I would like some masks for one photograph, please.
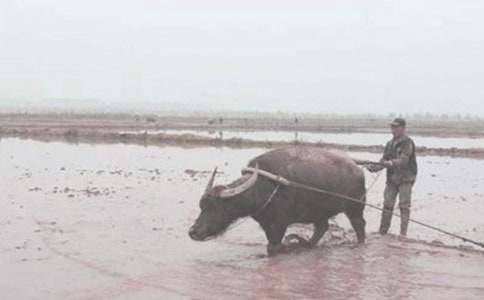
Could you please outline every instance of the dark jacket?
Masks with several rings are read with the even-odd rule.
[[[405,135],[398,138],[394,138],[387,143],[381,161],[391,160],[393,163],[393,167],[387,168],[387,183],[394,183],[398,184],[406,182],[415,182],[418,171],[415,150],[415,145],[412,139]]]

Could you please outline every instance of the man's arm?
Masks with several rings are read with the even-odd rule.
[[[392,145],[390,144],[392,143],[391,141],[386,144],[384,152],[380,161],[382,164],[382,169],[392,167],[393,165],[392,161],[389,159],[391,159],[390,155],[391,155],[390,153]]]
[[[393,166],[399,167],[404,166],[408,164],[410,160],[410,156],[411,156],[414,150],[413,147],[414,149],[413,143],[409,140],[410,141],[405,141],[401,146],[401,150],[397,158],[391,161]]]
[[[379,159],[380,164],[371,164],[366,167],[370,172],[375,173],[373,172],[378,172],[388,167],[386,162],[388,161],[388,157],[389,147],[391,146],[390,142],[388,142],[385,147],[384,152],[380,160]]]

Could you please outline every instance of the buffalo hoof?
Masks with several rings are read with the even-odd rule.
[[[293,242],[291,241],[296,241],[297,245],[298,245],[305,248],[311,248],[314,246],[308,240],[298,235],[294,234],[290,234],[284,239],[289,243]]]
[[[350,249],[357,249],[365,247],[367,245],[364,243],[357,242],[359,243],[351,243],[349,246]]]
[[[287,250],[285,245],[279,244],[276,245],[270,244],[267,247],[267,253],[269,257],[272,257],[282,253],[285,253],[286,251]]]

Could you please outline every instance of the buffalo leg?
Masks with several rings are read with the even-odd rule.
[[[282,240],[286,232],[287,228],[287,226],[283,225],[273,224],[264,229],[265,233],[269,243],[267,247],[267,250],[268,256],[274,256],[285,251],[286,250],[284,245],[282,244]]]
[[[315,223],[314,226],[314,231],[313,235],[309,241],[309,246],[311,247],[315,247],[324,235],[325,233],[328,229],[329,228],[328,219],[325,219],[325,220],[319,223]]]
[[[357,237],[358,243],[364,243],[365,241],[365,230],[366,222],[364,218],[363,217],[363,206],[362,208],[357,210],[353,210],[351,214],[347,212],[346,214],[349,219],[352,226],[356,233]]]
[[[286,238],[289,240],[294,239],[302,246],[307,248],[311,248],[315,247],[328,229],[329,228],[328,219],[326,219],[323,221],[318,223],[314,223],[314,231],[312,237],[308,240],[305,238],[298,236],[300,235],[294,234],[288,235]]]
[[[366,222],[363,217],[359,217],[357,218],[351,218],[350,221],[352,226],[356,233],[358,242],[360,244],[365,242],[365,230]]]

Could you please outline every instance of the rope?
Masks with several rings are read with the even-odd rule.
[[[278,191],[281,185],[280,182],[273,191],[269,197],[266,201],[255,213],[250,215],[253,218],[259,215],[272,201],[274,197]],[[240,226],[248,220],[248,218],[246,217],[244,218],[232,225],[227,229],[226,228],[226,232],[234,229]]]
[[[282,184],[278,184],[262,207],[257,210],[256,213],[251,215],[251,217],[256,217],[269,205],[273,198],[275,196],[279,189],[281,185]]]
[[[360,199],[358,199],[345,195],[310,186],[305,184],[299,183],[285,179],[283,182],[278,182],[281,184],[292,187],[311,191],[332,196],[354,202],[359,203],[377,210],[382,211],[386,211],[397,217],[401,218],[401,216],[391,210],[387,210],[366,202],[362,200],[372,188],[379,178],[380,173]],[[427,228],[441,233],[461,240],[465,242],[471,243],[480,247],[484,249],[484,243],[476,241],[471,239],[439,228],[410,218],[409,221]],[[256,170],[252,168],[247,168],[243,171],[253,172]],[[273,176],[269,177],[270,179],[274,180],[273,177],[282,177],[272,174]]]

